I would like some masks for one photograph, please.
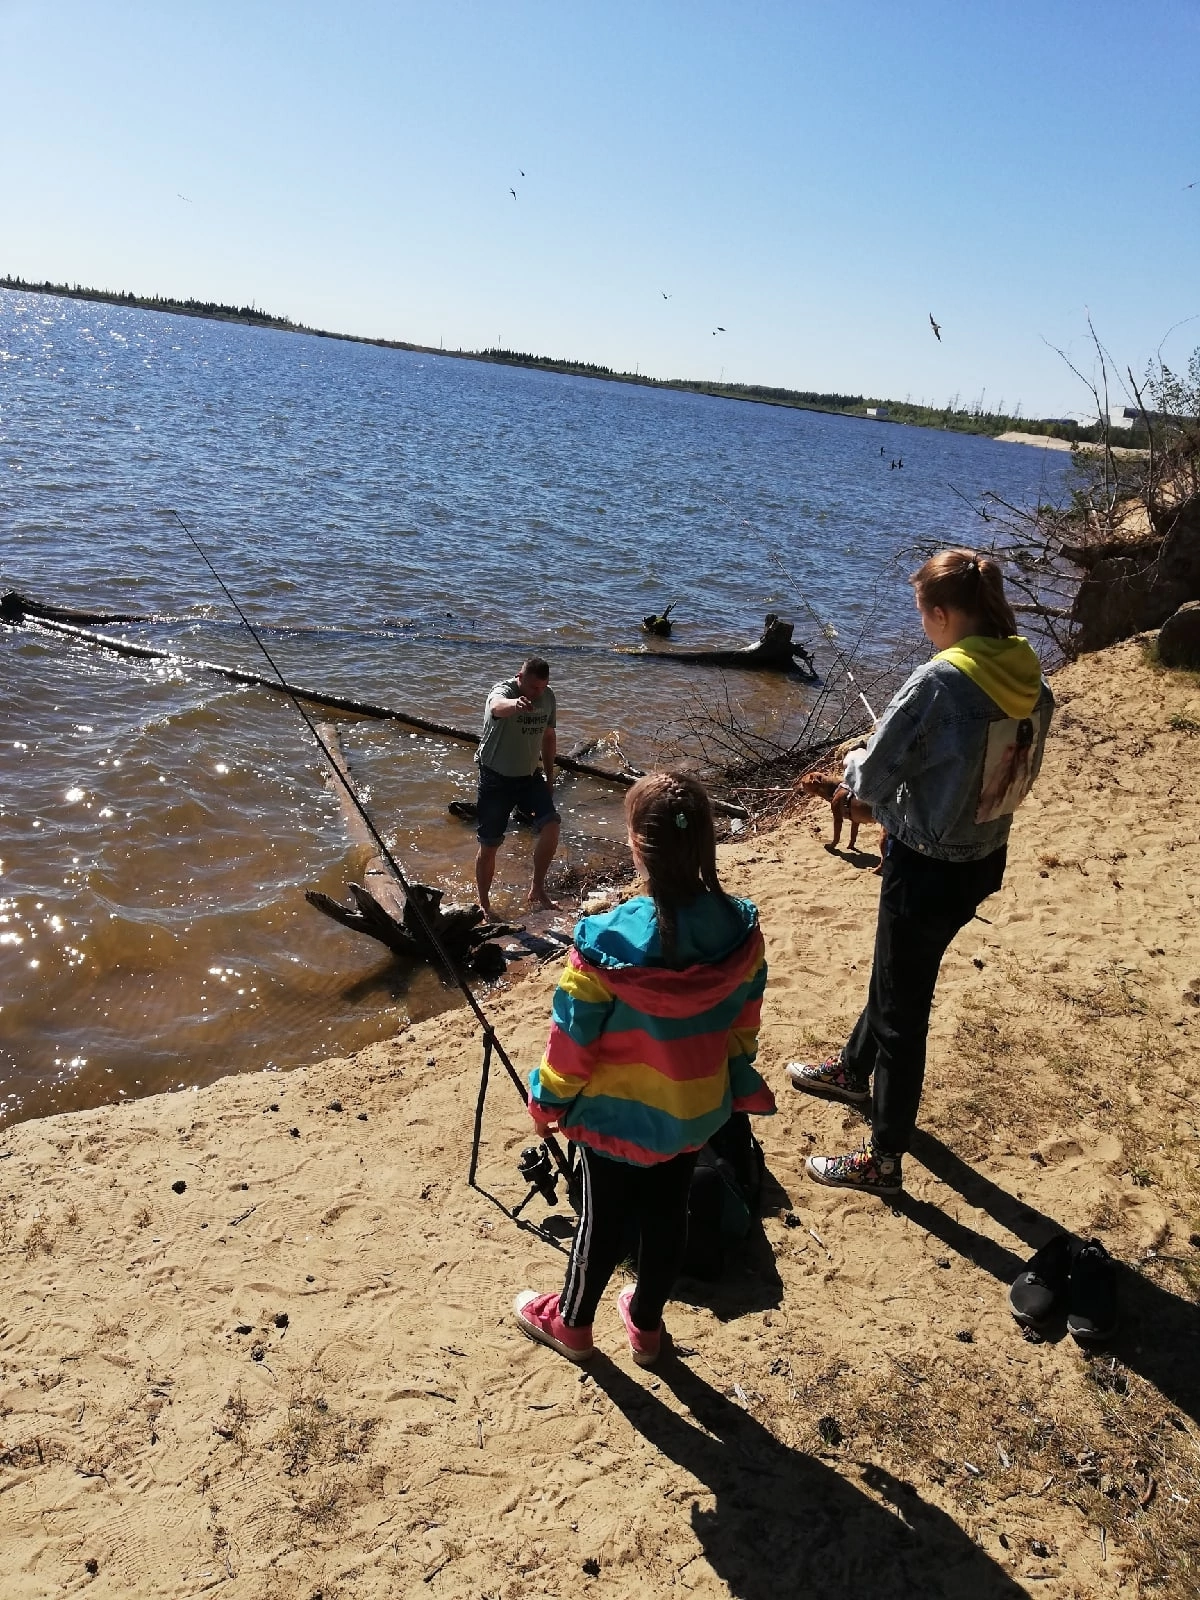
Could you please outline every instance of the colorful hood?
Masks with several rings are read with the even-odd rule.
[[[733,897],[705,894],[678,912],[676,922],[676,952],[684,966],[662,966],[656,910],[650,897],[638,897],[600,915],[582,919],[575,929],[574,944],[581,962],[597,969],[605,985],[620,1001],[649,1016],[680,1018],[707,1010],[729,997],[762,960],[763,943],[753,903]]]

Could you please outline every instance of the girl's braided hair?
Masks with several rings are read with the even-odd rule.
[[[696,780],[684,774],[660,773],[640,778],[627,793],[625,803],[626,822],[656,911],[663,959],[668,964],[674,963],[676,947],[676,912],[706,890],[725,897],[717,872],[713,816],[706,792]]]
[[[934,607],[955,608],[964,612],[978,624],[978,632],[984,636],[1007,638],[1018,632],[1016,618],[1005,594],[1001,568],[997,562],[970,549],[954,548],[938,552],[908,579],[925,609]]]

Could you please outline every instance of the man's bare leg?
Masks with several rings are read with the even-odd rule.
[[[527,902],[532,907],[554,909],[558,904],[549,897],[545,887],[545,876],[559,843],[560,823],[556,821],[545,824],[536,837],[533,861],[533,879]]]
[[[475,876],[477,888],[478,903],[487,916],[491,917],[490,892],[494,877],[499,846],[479,843],[475,864]]]

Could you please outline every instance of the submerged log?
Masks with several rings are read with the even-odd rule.
[[[0,620],[15,625],[30,622],[80,643],[88,644],[124,657],[165,662],[181,669],[209,671],[241,685],[257,687],[314,705],[340,710],[369,719],[391,720],[416,729],[477,747],[480,735],[393,708],[328,693],[275,678],[157,648],[109,638],[99,633],[43,615],[55,608],[43,607],[6,614],[0,608]],[[556,757],[556,767],[622,787],[630,787],[638,776],[614,771],[563,755]],[[713,799],[713,809],[741,819],[748,815],[744,807]]]
[[[49,606],[10,590],[0,595],[0,620],[11,623],[19,623],[31,618],[42,621],[54,621],[78,625],[83,625],[149,622],[156,619],[143,615],[116,613],[102,613]]]
[[[806,676],[816,677],[812,656],[806,649],[793,641],[794,624],[782,621],[774,612],[766,616],[764,630],[760,638],[750,645],[736,649],[646,650],[644,654],[657,656],[675,662],[757,670],[802,671]]]
[[[367,863],[363,884],[351,883],[348,887],[352,904],[348,907],[318,891],[306,891],[306,901],[340,925],[378,940],[402,958],[444,967],[439,945],[454,965],[486,978],[499,976],[505,965],[504,953],[491,941],[514,931],[508,925],[491,923],[478,905],[442,905],[443,891],[420,883],[403,884],[388,861],[376,851]],[[336,788],[351,841],[357,846],[375,850],[375,842],[343,783],[330,775],[330,786]],[[340,775],[349,783],[349,772],[335,726],[326,722],[317,729]]]

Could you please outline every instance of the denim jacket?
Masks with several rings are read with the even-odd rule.
[[[1020,799],[1040,770],[1054,699],[1044,679],[1031,716],[1018,723],[966,674],[947,661],[934,659],[915,670],[890,702],[865,749],[847,756],[843,781],[856,798],[870,805],[880,826],[910,848],[940,860],[963,862],[982,859],[1007,843],[1014,804],[1002,815],[985,798],[985,764],[991,777],[1004,755],[998,743],[1019,727],[1028,747]]]

